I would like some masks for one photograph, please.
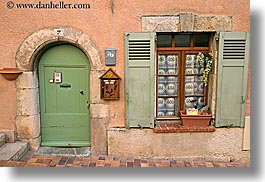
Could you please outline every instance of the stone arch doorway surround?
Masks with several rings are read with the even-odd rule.
[[[22,43],[16,55],[16,62],[18,69],[22,70],[23,72],[16,81],[17,93],[17,104],[16,108],[17,112],[16,119],[16,123],[17,139],[29,141],[31,150],[36,150],[39,148],[41,140],[40,123],[39,91],[39,84],[37,71],[38,67],[38,62],[43,52],[52,45],[66,43],[71,44],[81,49],[85,54],[90,62],[90,74],[92,80],[97,79],[104,69],[101,57],[99,50],[90,37],[80,30],[72,27],[53,27],[41,29],[35,32],[26,38]],[[95,90],[90,93],[91,113],[91,128],[93,128],[93,124],[99,116],[94,116],[94,108],[100,107],[99,90]],[[104,152],[104,137],[101,145],[93,146],[93,137],[98,135],[92,132],[91,135],[91,151],[96,153],[99,152]],[[91,87],[99,88],[95,85],[99,83],[95,82],[91,82],[90,88]],[[100,118],[109,117],[105,115]],[[61,33],[57,33],[59,29]],[[105,128],[100,129],[105,131]],[[108,110],[107,106],[106,110]]]

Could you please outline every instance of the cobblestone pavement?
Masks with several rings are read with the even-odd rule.
[[[0,161],[0,167],[250,167],[250,163],[231,163],[217,162],[195,161],[171,160],[153,159],[137,158],[119,157],[115,157],[104,155],[92,155],[88,157],[71,156],[55,155],[40,155],[33,152],[29,152],[22,160],[18,161]]]

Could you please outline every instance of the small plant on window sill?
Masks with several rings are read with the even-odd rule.
[[[209,53],[205,53],[199,52],[197,56],[197,58],[199,62],[200,65],[203,66],[204,66],[203,77],[204,86],[206,87],[207,86],[209,73],[211,72],[212,68],[212,55]]]

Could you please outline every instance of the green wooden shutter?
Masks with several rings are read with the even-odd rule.
[[[126,119],[127,127],[145,127],[154,128],[154,122],[155,88],[155,33],[125,33],[125,81],[126,103]]]
[[[246,106],[245,100],[246,96],[247,89],[248,69],[250,42],[249,41],[250,36],[249,32],[221,32],[219,38],[218,72],[217,81],[217,89],[216,112],[216,127],[224,127],[228,126],[235,127],[244,127],[245,112]]]

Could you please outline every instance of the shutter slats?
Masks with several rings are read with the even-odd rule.
[[[129,43],[129,59],[130,61],[135,60],[150,60],[150,40],[130,40]]]
[[[227,39],[229,40],[224,40],[223,51],[223,58],[224,60],[229,59],[234,59],[236,60],[241,59],[245,59],[245,48],[246,40],[234,39]]]

